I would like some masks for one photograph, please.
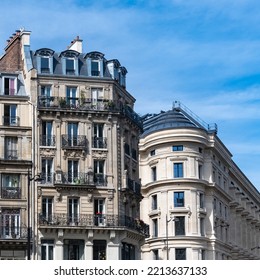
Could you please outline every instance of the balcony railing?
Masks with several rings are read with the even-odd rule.
[[[6,126],[19,126],[20,124],[20,119],[19,117],[11,116],[3,116],[3,125]]]
[[[62,135],[62,148],[86,148],[87,146],[87,139],[85,135],[78,135],[74,137],[72,137],[68,135]]]
[[[107,138],[103,137],[93,137],[92,140],[92,148],[97,148],[106,149],[107,147]]]
[[[115,101],[102,99],[95,100],[90,98],[71,98],[48,96],[38,96],[38,108],[42,109],[46,108],[53,109],[55,108],[65,110],[71,110],[94,111],[102,111],[117,112],[127,117],[138,126],[142,129],[142,120],[140,116],[130,107],[126,105],[119,101]]]
[[[17,160],[18,158],[18,150],[5,150],[5,160]]]
[[[50,185],[48,184],[53,184],[54,180],[54,173],[52,172],[46,173],[42,172],[44,173],[41,173],[41,181],[38,183],[43,184],[47,185],[46,184]]]
[[[15,239],[15,240],[20,239],[26,239],[27,237],[28,230],[27,227],[15,227],[2,225],[1,227],[0,225],[0,239],[6,239],[10,240]]]
[[[40,146],[55,146],[56,143],[56,139],[54,135],[41,135],[40,138]]]
[[[123,216],[104,214],[85,214],[71,216],[67,214],[55,213],[46,217],[46,215],[42,214],[39,215],[39,226],[62,227],[108,227],[106,228],[124,227],[136,231],[148,237],[149,235],[149,226],[139,219],[134,219],[134,218],[122,215]]]
[[[127,185],[128,189],[132,190],[133,192],[137,194],[141,194],[141,185],[135,181],[129,178],[127,180]]]
[[[55,184],[61,184],[68,185],[66,184],[72,185],[93,186],[106,186],[107,184],[107,175],[103,174],[96,174],[92,172],[82,173],[84,172],[62,172],[62,174],[56,174],[55,179]]]
[[[21,197],[21,188],[19,187],[2,187],[1,190],[1,198],[4,199],[20,199]]]

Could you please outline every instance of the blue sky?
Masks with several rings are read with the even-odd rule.
[[[137,99],[135,109],[139,114],[157,113],[161,110],[170,110],[175,99],[180,101],[206,122],[218,124],[218,135],[233,155],[233,159],[259,191],[260,189],[260,48],[260,0],[153,0],[125,1],[121,0],[99,1],[61,0],[57,1],[1,0],[0,32],[0,48],[2,53],[7,40],[16,29],[24,28],[31,31],[31,48],[35,50],[42,47],[50,47],[58,52],[64,50],[77,35],[83,40],[83,51],[87,52],[96,50],[104,53],[107,59],[117,58],[127,69],[127,89]]]

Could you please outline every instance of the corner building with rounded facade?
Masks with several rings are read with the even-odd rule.
[[[150,226],[150,234],[142,248],[142,259],[147,260],[203,260],[248,259],[260,259],[260,196],[257,190],[233,161],[231,153],[217,136],[217,126],[206,125],[184,106],[176,102],[174,108],[167,112],[162,112],[156,115],[148,115],[144,122],[144,131],[140,138],[139,146],[140,158],[140,174],[142,186],[141,219]]]

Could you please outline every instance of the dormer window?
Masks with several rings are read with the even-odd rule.
[[[10,95],[10,96],[18,94],[17,93],[17,77],[3,77],[2,92],[3,95]]]
[[[53,74],[53,59],[54,51],[50,49],[44,48],[36,51],[37,61],[37,69],[39,73],[44,74]]]
[[[67,50],[63,52],[59,55],[62,57],[61,63],[62,61],[62,66],[63,74],[66,75],[78,75],[78,57],[80,54],[79,52],[72,50]]]
[[[86,54],[85,58],[87,59],[87,64],[89,76],[98,77],[103,77],[104,73],[104,67],[103,63],[104,59],[104,54],[103,54],[99,52],[91,52],[87,54]]]

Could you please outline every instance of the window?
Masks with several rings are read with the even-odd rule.
[[[201,260],[206,260],[206,251],[207,250],[203,249],[201,251]]]
[[[50,73],[50,58],[48,57],[41,57],[41,63],[40,61],[41,65],[41,73],[47,74]]]
[[[155,150],[151,150],[150,152],[150,156],[154,156],[155,154]]]
[[[45,219],[43,220],[49,223],[52,222],[53,206],[53,198],[45,197],[43,197],[42,200],[42,219]]]
[[[83,260],[84,258],[84,240],[70,239],[66,239],[65,238],[63,247],[64,249],[64,260]]]
[[[15,126],[19,125],[19,118],[17,116],[17,106],[16,104],[8,105],[5,104],[4,107],[4,125],[9,126]]]
[[[152,249],[153,259],[154,260],[159,260],[159,250],[157,249],[153,250]]]
[[[153,237],[158,237],[158,219],[152,219],[153,234]]]
[[[98,60],[92,60],[91,63],[91,76],[98,76],[100,75],[99,62]]]
[[[152,210],[157,210],[157,195],[152,195],[151,199],[152,197]]]
[[[93,129],[94,130],[93,132],[94,134],[92,146],[95,148],[105,148],[107,147],[106,138],[104,138],[104,124],[102,123],[95,123]]]
[[[13,199],[20,199],[21,197],[20,178],[19,174],[2,174],[2,179],[1,196],[2,198]]]
[[[68,137],[68,146],[71,147],[77,147],[78,145],[78,123],[73,122],[69,122],[67,127]]]
[[[17,137],[5,137],[5,159],[8,160],[14,160],[18,159],[18,141]]]
[[[8,95],[13,96],[11,95],[16,95],[17,91],[16,93],[17,78],[15,77],[4,77],[3,80],[4,85],[3,86],[4,91],[4,95]]]
[[[199,206],[200,208],[204,208],[204,193],[199,193]]]
[[[69,198],[68,202],[69,214],[68,212],[69,216],[69,222],[72,224],[77,224],[79,221],[79,199],[77,198]]]
[[[52,121],[42,121],[42,127],[41,144],[43,146],[55,146],[55,139],[52,132]]]
[[[176,217],[175,221],[174,219],[175,227],[175,234],[176,236],[181,235],[185,235],[185,217],[183,216],[178,216],[180,217]]]
[[[174,192],[174,207],[184,207],[184,192]]]
[[[66,74],[69,75],[75,75],[75,59],[73,58],[66,58]]]
[[[2,217],[1,221],[2,225],[1,223],[2,232],[1,233],[4,238],[16,238],[20,236],[20,221],[21,223],[20,214],[20,209],[6,209],[2,208],[2,212],[1,217]]]
[[[41,183],[44,184],[52,183],[53,181],[53,159],[51,158],[43,158],[42,161],[42,169],[41,176],[42,180]]]
[[[103,102],[104,95],[103,90],[103,88],[92,88],[91,91],[92,104],[91,104],[93,108],[98,109],[103,109],[102,105],[103,106],[104,105]]]
[[[41,242],[41,260],[54,260],[54,254],[53,256],[54,250],[54,240],[50,240],[42,239]]]
[[[74,108],[77,104],[76,105],[77,97],[76,99],[77,93],[77,88],[75,87],[67,87],[66,90],[66,102],[67,100],[66,104]]]
[[[122,260],[135,260],[135,247],[134,245],[123,242],[122,243]]]
[[[41,85],[40,91],[41,89],[41,91],[39,99],[39,103],[40,103],[39,105],[43,107],[50,107],[51,101],[52,100],[51,95],[51,86],[49,85]]]
[[[174,163],[174,178],[182,178],[183,176],[183,163]]]
[[[94,160],[94,183],[98,185],[104,185],[106,182],[105,176],[104,172],[105,162],[104,160]]]
[[[71,183],[76,183],[78,180],[79,176],[78,167],[79,163],[78,160],[68,160],[68,182]]]
[[[202,179],[202,173],[203,167],[200,163],[198,166],[198,175],[199,179]]]
[[[172,151],[183,151],[183,145],[175,145],[173,146],[172,147]]]
[[[107,245],[106,240],[93,240],[93,260],[106,260],[106,249]]]
[[[94,202],[94,209],[95,225],[98,226],[104,226],[105,224],[105,199],[95,199]]]
[[[186,260],[186,249],[184,248],[176,248],[175,251],[175,259],[178,260]]]
[[[153,180],[153,182],[157,180],[157,170],[156,166],[155,166],[151,168],[152,182]]]
[[[205,236],[205,219],[204,218],[200,218],[200,232],[201,236]]]

